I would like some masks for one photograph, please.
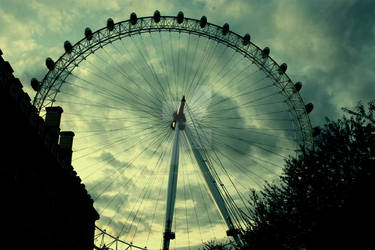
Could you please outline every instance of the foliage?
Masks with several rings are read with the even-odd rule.
[[[302,153],[296,158],[290,158],[286,163],[280,184],[267,184],[261,192],[253,191],[250,199],[251,217],[251,227],[245,235],[246,249],[356,249],[360,249],[371,242],[371,229],[374,222],[375,207],[372,200],[375,183],[375,126],[374,117],[375,105],[374,101],[369,103],[367,110],[361,103],[353,110],[343,109],[349,117],[345,116],[337,121],[328,121],[320,131],[320,135],[315,138],[314,150],[310,151],[302,149]]]

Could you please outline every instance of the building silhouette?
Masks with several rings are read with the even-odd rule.
[[[35,107],[30,103],[31,99],[22,89],[20,80],[14,77],[12,68],[9,63],[3,59],[0,49],[0,73],[1,151],[0,183],[1,203],[1,225],[2,229],[0,245],[2,249],[93,249],[95,222],[100,217],[93,206],[93,201],[87,192],[84,185],[71,165],[73,132],[66,131],[61,132],[59,125],[63,110],[59,107],[47,107],[45,120],[39,116]]]

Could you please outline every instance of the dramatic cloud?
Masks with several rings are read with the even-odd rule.
[[[64,107],[62,129],[75,131],[73,163],[95,201],[95,206],[101,216],[98,224],[117,236],[155,248],[159,248],[163,231],[169,170],[174,134],[170,126],[183,94],[187,99],[186,115],[188,126],[192,127],[194,136],[209,168],[214,169],[235,202],[241,203],[240,193],[247,195],[248,187],[260,189],[264,180],[271,181],[280,174],[284,159],[294,152],[296,135],[283,95],[274,87],[272,82],[249,61],[234,51],[205,38],[176,33],[160,37],[158,32],[141,36],[136,35],[113,43],[87,57],[64,82],[57,95],[55,104]],[[253,42],[261,48],[271,47],[271,57],[280,63],[288,63],[287,73],[294,82],[300,81],[304,84],[300,93],[305,103],[312,102],[315,107],[310,116],[313,126],[322,125],[326,116],[334,119],[342,114],[340,108],[353,106],[359,101],[366,102],[375,97],[374,79],[375,41],[375,2],[368,0],[333,1],[249,0],[104,1],[95,0],[75,1],[0,0],[0,47],[30,96],[35,96],[29,84],[31,77],[42,79],[47,72],[45,58],[50,57],[56,60],[64,53],[63,44],[67,39],[73,44],[82,39],[85,27],[89,27],[94,31],[104,26],[108,17],[112,17],[115,22],[128,19],[131,12],[136,12],[138,16],[151,16],[156,8],[164,15],[176,15],[181,9],[186,16],[198,19],[204,14],[210,22],[220,25],[228,22],[231,30],[242,35],[249,33]],[[225,237],[225,227],[207,191],[186,137],[181,136],[180,169],[175,213],[176,247],[198,246],[201,240]],[[189,88],[179,88],[190,82]]]

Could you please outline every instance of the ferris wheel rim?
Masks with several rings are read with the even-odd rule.
[[[58,78],[65,80],[70,74],[80,63],[97,50],[117,40],[136,34],[167,31],[172,32],[180,32],[207,37],[234,49],[262,69],[268,77],[273,78],[282,92],[285,96],[287,103],[293,111],[296,117],[304,146],[308,148],[313,148],[313,141],[312,128],[310,120],[302,98],[299,93],[295,88],[293,82],[284,71],[281,75],[278,71],[280,66],[274,59],[268,55],[266,61],[262,61],[262,50],[250,40],[245,46],[242,42],[244,37],[230,30],[226,33],[223,32],[224,27],[211,23],[207,22],[203,29],[200,25],[200,20],[197,19],[184,17],[183,22],[179,23],[176,16],[160,16],[160,22],[156,23],[153,16],[148,16],[144,17],[138,17],[136,23],[132,24],[130,19],[115,23],[112,32],[106,26],[92,33],[92,39],[85,37],[73,45],[70,53],[66,52],[54,63],[54,68],[47,73],[41,82],[40,88],[33,101],[34,106],[36,106],[38,113],[47,106],[52,105],[59,90],[64,81],[58,86],[54,86]],[[48,96],[51,100],[47,104],[45,103]],[[122,28],[129,26],[128,30]]]
[[[268,56],[266,62],[262,62],[261,57],[262,50],[251,41],[246,45],[242,44],[243,36],[229,30],[227,34],[222,34],[223,27],[207,22],[205,29],[200,27],[200,20],[191,18],[184,18],[184,22],[178,24],[176,16],[161,16],[161,20],[166,24],[162,25],[158,24],[153,21],[154,16],[148,16],[144,17],[139,17],[137,23],[133,25],[130,19],[116,23],[113,31],[108,31],[106,26],[92,33],[92,40],[85,37],[73,45],[71,54],[66,52],[56,61],[54,69],[49,71],[45,76],[41,83],[40,89],[37,93],[34,99],[34,104],[39,112],[49,104],[53,105],[53,101],[64,81],[77,66],[91,54],[103,47],[117,40],[136,34],[141,34],[151,32],[167,32],[167,31],[188,33],[199,36],[204,36],[209,39],[213,39],[231,48],[236,50],[257,65],[264,73],[277,82],[278,86],[285,96],[289,106],[294,112],[299,125],[299,131],[301,132],[303,142],[309,146],[313,146],[312,131],[311,124],[303,101],[298,91],[295,91],[294,85],[292,81],[286,73],[279,74],[278,70],[280,66],[275,60]],[[113,239],[129,246],[141,249],[146,249],[118,239],[107,233],[98,227],[95,227],[100,231]],[[58,79],[62,79],[60,86],[54,86]],[[130,26],[129,30],[122,30],[121,26]],[[51,98],[51,102],[45,103],[47,97]],[[102,36],[102,33],[107,34],[107,36]],[[190,22],[191,24],[185,25]]]

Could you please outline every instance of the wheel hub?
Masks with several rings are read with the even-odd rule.
[[[185,96],[182,97],[180,105],[177,111],[173,113],[173,120],[171,124],[171,128],[174,130],[177,124],[178,124],[180,130],[183,130],[185,127],[186,118],[184,112],[185,102],[186,104]]]

